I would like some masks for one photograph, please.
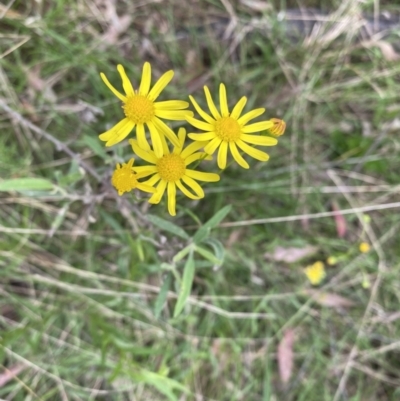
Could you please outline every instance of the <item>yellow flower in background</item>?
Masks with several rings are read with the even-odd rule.
[[[334,256],[331,256],[327,258],[326,263],[331,266],[333,266],[337,264],[338,262],[338,258]]]
[[[176,192],[177,188],[185,195],[192,199],[199,199],[204,197],[204,191],[196,181],[215,182],[220,180],[219,174],[202,172],[186,168],[187,166],[195,161],[207,158],[207,154],[197,151],[205,146],[205,142],[194,142],[183,149],[186,135],[185,129],[181,128],[178,133],[179,142],[179,146],[175,146],[171,154],[165,139],[162,141],[163,149],[163,157],[158,157],[152,150],[145,150],[140,147],[138,141],[132,139],[129,141],[135,154],[152,165],[133,167],[133,170],[142,177],[154,175],[142,184],[149,186],[153,186],[158,183],[156,191],[149,200],[149,203],[158,204],[161,200],[167,188],[168,198],[168,211],[172,216],[176,216]],[[189,191],[188,186],[193,192]]]
[[[122,166],[118,163],[117,164],[111,179],[111,182],[118,192],[120,196],[125,192],[129,192],[133,189],[137,188],[143,191],[152,193],[156,190],[152,187],[136,181],[146,175],[135,173],[133,170],[134,159],[133,158],[127,163],[123,163]]]
[[[99,135],[100,140],[106,141],[106,146],[112,146],[120,142],[127,137],[132,130],[136,127],[137,139],[140,147],[146,150],[151,150],[146,137],[145,124],[149,130],[154,151],[157,156],[161,158],[163,150],[162,143],[160,138],[164,135],[176,146],[180,145],[178,139],[174,133],[161,119],[172,120],[185,120],[186,117],[194,115],[191,111],[185,110],[189,105],[187,101],[173,100],[157,102],[155,101],[163,90],[173,78],[174,72],[171,70],[163,74],[150,91],[151,79],[151,66],[147,61],[143,67],[142,79],[138,90],[135,91],[129,79],[126,74],[123,66],[119,64],[117,68],[122,80],[122,84],[125,94],[123,94],[114,88],[102,72],[100,75],[103,81],[116,97],[122,101],[125,118],[109,130]]]
[[[325,277],[326,275],[323,262],[319,261],[318,261],[313,264],[305,268],[304,271],[308,279],[312,285],[316,285],[320,284]]]
[[[211,115],[202,110],[201,108],[192,96],[189,97],[199,115],[203,118],[203,121],[188,116],[186,119],[191,125],[201,130],[206,131],[206,133],[189,133],[188,137],[195,141],[206,141],[205,152],[211,155],[219,148],[217,161],[219,168],[224,169],[227,163],[227,155],[228,147],[236,162],[242,167],[248,169],[249,165],[239,152],[238,148],[252,157],[261,161],[266,161],[270,158],[268,154],[253,147],[248,145],[248,143],[262,146],[273,146],[277,144],[277,139],[269,137],[249,134],[266,130],[274,129],[276,123],[271,120],[263,121],[247,125],[248,122],[264,113],[265,109],[261,108],[253,110],[245,114],[240,117],[247,101],[247,97],[242,97],[235,106],[231,112],[229,112],[225,85],[221,83],[219,89],[220,111],[216,107],[212,99],[209,89],[205,85],[204,89],[207,102]]]
[[[366,242],[361,242],[359,246],[359,251],[362,253],[368,253],[370,250],[370,245]]]

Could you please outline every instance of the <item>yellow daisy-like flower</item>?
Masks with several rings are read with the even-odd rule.
[[[183,149],[186,134],[185,129],[181,128],[178,132],[179,146],[175,146],[171,154],[165,139],[162,141],[163,147],[163,156],[159,157],[151,150],[145,150],[140,147],[137,141],[132,139],[129,141],[135,154],[152,165],[133,167],[134,171],[142,176],[154,175],[143,184],[153,186],[158,183],[156,191],[149,200],[149,203],[155,204],[159,203],[166,189],[168,194],[168,211],[172,216],[176,215],[176,189],[178,188],[183,194],[192,199],[199,199],[204,197],[204,191],[196,181],[215,182],[220,180],[219,174],[202,172],[186,168],[188,165],[195,161],[207,158],[207,154],[197,151],[205,146],[205,142],[194,142]],[[184,186],[186,185],[191,189],[194,193]]]
[[[143,191],[152,193],[156,192],[154,188],[148,185],[138,182],[138,179],[147,176],[140,173],[135,173],[133,170],[134,159],[132,157],[128,163],[123,163],[122,166],[118,163],[117,164],[111,179],[111,182],[118,192],[120,196],[125,192],[130,192],[132,189],[137,188]]]
[[[203,121],[188,116],[186,119],[190,124],[199,129],[207,132],[205,133],[191,133],[187,135],[194,141],[208,141],[204,149],[207,154],[213,154],[219,146],[217,162],[220,169],[225,169],[227,162],[227,153],[228,147],[235,161],[242,167],[248,169],[249,165],[240,154],[238,148],[252,157],[261,161],[266,161],[270,158],[268,154],[253,147],[248,145],[248,143],[262,146],[273,146],[277,144],[277,139],[258,135],[248,135],[252,133],[273,129],[275,125],[275,121],[269,120],[263,121],[247,125],[248,122],[264,113],[265,109],[263,108],[256,109],[240,116],[247,101],[247,97],[242,97],[235,106],[231,112],[229,112],[225,85],[221,83],[219,90],[220,110],[219,112],[212,99],[209,89],[205,85],[204,89],[207,102],[211,115],[207,114],[198,104],[192,96],[189,97],[199,115],[205,120]]]
[[[135,91],[122,65],[118,65],[117,68],[122,80],[122,84],[125,94],[124,95],[114,88],[102,72],[100,75],[103,81],[116,97],[122,101],[125,118],[109,130],[101,134],[99,137],[102,141],[106,141],[106,146],[111,146],[117,144],[127,137],[134,127],[136,126],[137,139],[141,148],[149,151],[150,147],[146,138],[145,125],[148,127],[154,151],[158,157],[162,157],[162,143],[160,138],[164,135],[177,147],[179,143],[178,139],[174,133],[161,119],[174,120],[185,120],[186,117],[194,115],[191,111],[185,110],[189,105],[187,101],[173,100],[157,102],[155,101],[163,90],[173,78],[174,72],[171,70],[163,74],[150,91],[151,79],[151,66],[147,61],[143,67],[142,79],[138,90]]]
[[[304,269],[304,272],[312,285],[316,285],[320,284],[325,277],[326,275],[324,267],[324,265],[321,261],[317,261],[312,265],[309,266]]]

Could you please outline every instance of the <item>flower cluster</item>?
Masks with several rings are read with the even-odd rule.
[[[236,164],[248,170],[249,164],[243,157],[242,152],[260,161],[267,161],[270,155],[250,145],[273,146],[278,142],[276,138],[284,133],[286,126],[284,121],[274,118],[250,124],[250,121],[262,115],[266,109],[260,108],[241,114],[248,99],[243,96],[229,112],[225,85],[221,83],[219,89],[219,110],[215,104],[208,88],[204,87],[205,95],[210,114],[206,113],[192,96],[188,96],[202,120],[194,118],[192,111],[188,110],[189,103],[181,100],[156,101],[161,92],[173,78],[173,71],[165,72],[151,89],[151,66],[147,61],[143,67],[142,78],[138,90],[134,89],[122,65],[118,65],[117,69],[121,77],[124,94],[119,91],[111,84],[102,72],[100,75],[105,84],[122,103],[122,107],[125,117],[113,127],[99,136],[100,140],[105,141],[105,146],[112,146],[124,140],[132,131],[136,129],[136,139],[129,139],[134,154],[149,164],[140,166],[134,166],[134,158],[129,159],[128,163],[118,164],[112,176],[112,184],[120,195],[136,188],[143,191],[152,193],[148,203],[159,204],[166,190],[168,197],[168,210],[171,215],[176,215],[176,196],[177,188],[190,199],[200,199],[204,197],[204,191],[197,181],[210,182],[220,181],[217,173],[208,173],[187,167],[197,161],[196,168],[202,160],[210,160],[218,148],[217,159],[218,167],[222,170],[227,167],[228,148]],[[179,128],[177,135],[163,120],[183,121],[203,132],[190,132],[187,136],[193,141],[185,147],[186,132],[185,128]],[[253,135],[261,131],[267,131],[268,135]],[[138,180],[147,177],[145,181]]]

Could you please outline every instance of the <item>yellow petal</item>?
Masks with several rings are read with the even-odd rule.
[[[220,106],[221,113],[222,117],[227,117],[229,114],[227,99],[225,84],[221,83],[219,88]]]
[[[108,80],[104,73],[100,73],[101,78],[106,85],[113,93],[113,94],[123,102],[126,102],[127,98],[114,88]]]
[[[142,72],[142,76],[140,85],[139,90],[139,94],[143,96],[147,96],[148,95],[151,83],[151,67],[150,63],[146,62],[145,62],[143,66]]]
[[[216,137],[208,143],[204,148],[205,152],[211,155],[212,155],[221,143],[222,141],[223,140],[218,137]]]
[[[178,181],[175,181],[176,186],[181,190],[183,194],[187,196],[188,198],[193,199],[200,199],[200,197],[194,194],[193,194],[185,187],[184,186],[180,180],[176,180]]]
[[[137,141],[133,139],[132,139],[128,141],[132,147],[133,152],[142,159],[150,163],[155,164],[156,164],[158,160],[153,152],[144,150],[139,146]]]
[[[176,214],[176,186],[174,182],[169,182],[168,185],[168,210],[171,216],[175,216]]]
[[[204,86],[204,88],[207,104],[210,110],[210,111],[214,118],[216,120],[221,118],[221,116],[216,107],[212,99],[211,94],[207,86]]]
[[[244,142],[240,140],[236,142],[236,145],[240,147],[243,151],[252,157],[258,160],[262,161],[266,161],[270,158],[268,154],[264,152],[254,148],[248,145]]]
[[[267,121],[263,121],[252,124],[242,127],[242,132],[245,133],[251,133],[258,132],[269,129],[270,128],[274,126],[273,122],[269,120]]]
[[[212,159],[212,156],[211,156],[204,152],[198,152],[188,156],[185,160],[185,166],[187,166],[194,162],[194,161],[201,160],[209,160],[209,158]]]
[[[178,132],[178,139],[180,144],[179,146],[175,146],[172,153],[180,155],[182,151],[184,145],[186,134],[186,130],[182,127],[181,127]]]
[[[172,79],[175,73],[171,70],[163,74],[156,83],[150,91],[148,95],[148,99],[154,101],[158,97],[161,92],[168,84]]]
[[[138,143],[138,144],[142,149],[146,151],[150,150],[150,146],[147,140],[145,132],[144,124],[137,124],[136,135]]]
[[[210,116],[201,108],[193,97],[189,95],[189,97],[193,105],[200,116],[206,121],[211,124],[215,123],[215,120]]]
[[[247,99],[244,95],[238,102],[233,109],[231,115],[230,115],[232,118],[237,120],[239,117],[241,113],[247,102]]]
[[[197,142],[193,142],[186,147],[180,154],[183,159],[185,159],[191,155],[195,152],[204,147],[208,142],[204,141],[195,141]]]
[[[161,120],[156,117],[153,117],[152,121],[159,132],[163,133],[171,142],[174,146],[179,146],[179,140],[175,133]]]
[[[185,109],[189,107],[189,103],[185,101],[175,100],[171,100],[167,101],[155,102],[154,105],[155,110],[178,110]]]
[[[264,146],[274,146],[278,143],[277,139],[269,137],[263,136],[252,135],[242,134],[240,137],[241,140],[245,142],[257,145]]]
[[[214,132],[208,132],[206,133],[200,134],[192,133],[188,134],[188,137],[194,141],[208,141],[213,139],[216,137],[216,133]]]
[[[148,201],[149,203],[154,204],[158,204],[161,200],[167,186],[167,182],[162,180],[161,180],[156,189],[157,190],[156,193],[154,193]],[[148,183],[145,184],[149,185]]]
[[[149,175],[157,173],[157,171],[158,171],[156,166],[151,165],[149,166],[141,166],[133,167],[133,172],[134,170],[136,174],[137,172],[138,177],[136,178],[143,178]]]
[[[236,162],[242,167],[246,169],[249,169],[249,165],[244,159],[239,152],[234,142],[230,142],[229,145],[232,155]]]
[[[149,186],[154,186],[161,178],[159,174],[158,173],[154,175],[154,176],[147,180],[141,183]]]
[[[114,126],[110,129],[103,133],[99,135],[99,139],[103,141],[107,141],[114,136],[115,136],[115,133],[120,131],[129,121],[127,118],[125,118],[119,122]]]
[[[170,153],[170,151],[167,143],[166,138],[164,134],[160,134],[160,138],[162,145],[163,151],[163,155],[171,154]]]
[[[132,130],[134,128],[135,124],[134,122],[128,120],[128,122],[122,127],[117,131],[115,131],[112,137],[106,142],[105,146],[108,147],[112,146],[120,142],[126,138]]]
[[[138,183],[137,186],[137,188],[145,192],[151,193],[155,193],[156,192],[156,188],[140,183]]]
[[[200,185],[194,180],[190,177],[186,175],[185,174],[182,178],[182,181],[189,187],[194,191],[199,198],[203,198],[204,196],[204,192]]]
[[[134,90],[130,81],[125,72],[124,68],[120,63],[117,67],[117,69],[121,77],[122,81],[123,88],[125,92],[125,93],[128,97],[134,95]]]
[[[209,173],[197,171],[196,170],[186,169],[185,172],[186,175],[196,180],[208,182],[216,182],[220,180],[220,176],[217,174],[213,173]]]
[[[261,115],[265,112],[265,108],[260,108],[253,110],[245,114],[237,120],[241,127],[243,127],[248,122],[253,119]]]
[[[163,147],[162,142],[160,138],[160,134],[154,125],[151,121],[148,121],[147,124],[149,128],[154,152],[157,158],[161,158],[163,155]]]
[[[223,140],[219,148],[218,156],[217,160],[218,166],[220,169],[224,169],[226,168],[227,160],[227,156],[228,142],[224,141]]]
[[[193,116],[193,112],[189,110],[155,110],[155,114],[157,117],[169,120],[184,121],[185,121],[187,117],[189,117]]]
[[[191,117],[187,117],[186,120],[187,121],[193,126],[201,130],[208,131],[213,131],[214,129],[214,125],[207,123],[204,122]]]

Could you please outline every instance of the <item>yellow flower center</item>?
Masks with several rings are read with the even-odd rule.
[[[117,167],[112,176],[111,182],[113,186],[117,189],[119,195],[121,195],[125,192],[129,192],[136,187],[138,183],[136,178],[136,174],[132,170],[132,166],[126,163],[121,166],[117,163]]]
[[[179,155],[171,153],[164,156],[158,160],[157,165],[158,172],[163,180],[170,182],[174,182],[178,180],[184,176],[186,167],[184,159]]]
[[[135,96],[128,97],[125,103],[122,107],[127,118],[136,124],[140,124],[145,123],[151,120],[155,116],[155,111],[153,102],[146,97],[141,95],[133,95]]]
[[[217,120],[215,124],[215,128],[216,134],[219,138],[225,141],[229,142],[233,141],[233,142],[237,141],[240,137],[242,132],[239,123],[234,119],[228,116],[229,117],[223,117]]]

